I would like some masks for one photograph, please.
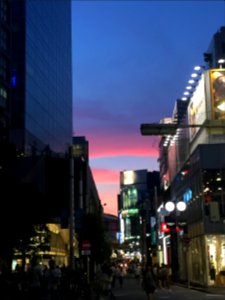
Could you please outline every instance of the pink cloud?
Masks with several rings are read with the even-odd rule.
[[[133,133],[132,134],[124,135],[119,132],[115,134],[101,132],[97,132],[93,133],[89,132],[86,137],[89,142],[89,152],[90,158],[108,157],[117,156],[149,156],[158,157],[159,153],[159,147],[158,149],[159,141],[159,137],[151,137],[141,136],[141,134],[137,134]]]

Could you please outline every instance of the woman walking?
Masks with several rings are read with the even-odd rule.
[[[147,265],[143,272],[142,285],[143,288],[147,296],[147,300],[153,300],[153,295],[155,291],[156,287],[156,285],[152,269],[150,265]]]

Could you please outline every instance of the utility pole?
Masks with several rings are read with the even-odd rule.
[[[158,214],[157,210],[158,206],[158,199],[157,186],[154,186],[154,206],[155,222],[156,223],[155,226],[156,244],[156,254],[157,262],[158,264],[160,260],[158,246],[159,248],[158,243],[158,229],[159,227]]]
[[[141,238],[142,254],[142,263],[143,267],[146,265],[147,261],[147,253],[146,236],[146,211],[147,210],[143,209],[141,215]]]
[[[75,225],[75,214],[74,195],[74,163],[73,152],[73,148],[71,145],[69,148],[69,154],[70,180],[70,193],[69,218],[69,264],[71,269],[74,269],[74,245]]]

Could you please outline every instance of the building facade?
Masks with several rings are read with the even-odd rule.
[[[155,231],[155,210],[156,192],[159,188],[159,171],[148,172],[147,170],[137,170],[131,171],[124,171],[120,173],[120,188],[118,212],[120,227],[119,242],[123,247],[126,257],[130,259],[138,259],[144,263],[152,260],[155,255],[156,240]]]
[[[1,135],[0,139],[8,139],[7,129],[9,126],[9,118],[10,96],[10,74],[11,52],[11,10],[10,1],[4,0],[6,1],[1,1],[0,6],[0,125]]]
[[[65,199],[69,193],[69,185],[60,176],[61,165],[65,171],[66,157],[64,162],[51,160],[50,156],[65,157],[68,147],[72,142],[72,58],[71,29],[71,1],[48,1],[2,0],[0,4],[0,134],[0,177],[2,184],[2,199],[0,219],[1,227],[0,234],[5,243],[0,248],[0,257],[10,262],[13,247],[20,234],[35,223],[49,221],[50,218],[59,216],[59,211],[62,206],[62,202],[66,203],[69,199]],[[56,183],[52,184],[53,178],[58,178],[61,191],[68,187],[67,194],[63,192],[63,197],[54,198]],[[29,218],[24,211],[29,210]],[[52,202],[54,209],[50,208]],[[53,177],[53,172],[58,176]],[[64,178],[70,174],[65,174]]]
[[[164,156],[158,162],[168,161],[160,167],[161,184],[164,189],[164,202],[169,200],[175,203],[182,201],[188,206],[184,212],[176,212],[168,217],[163,205],[159,209],[158,219],[162,221],[168,220],[166,230],[159,230],[161,256],[165,263],[171,263],[175,278],[206,286],[211,285],[225,285],[225,231],[224,222],[225,218],[224,209],[224,175],[225,165],[224,161],[225,139],[225,96],[224,81],[225,69],[218,67],[217,59],[224,57],[224,27],[220,32],[216,33],[210,46],[212,56],[211,67],[197,74],[196,85],[188,99],[186,112],[174,137],[163,136],[160,143],[160,154]],[[168,227],[171,220],[176,227]],[[185,227],[180,226],[182,222]],[[165,145],[166,138],[168,141]]]
[[[16,144],[17,150],[24,156],[39,155],[44,152],[50,151],[58,153],[64,153],[72,141],[72,62],[71,54],[72,50],[71,39],[71,1],[55,1],[51,0],[43,1],[36,1],[15,0],[11,1],[12,17],[12,52],[11,71],[12,93],[12,102],[10,110],[11,126],[11,141]]]

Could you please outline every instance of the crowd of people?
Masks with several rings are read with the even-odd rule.
[[[92,299],[89,297],[90,293],[89,286],[85,277],[85,272],[80,269],[72,270],[68,267],[64,266],[58,266],[53,258],[49,260],[47,265],[40,264],[37,258],[33,257],[31,260],[29,265],[25,271],[23,269],[20,265],[17,265],[14,271],[7,276],[0,272],[0,283],[1,299],[4,300],[59,300],[82,299]]]
[[[1,300],[9,300],[13,299],[22,300],[61,300],[84,299],[93,300],[112,299],[116,299],[114,292],[116,288],[123,288],[125,277],[133,277],[147,295],[147,300],[151,300],[156,289],[165,288],[170,288],[170,268],[163,263],[160,267],[156,264],[152,266],[148,265],[144,266],[138,262],[130,264],[129,269],[124,263],[108,262],[99,265],[91,281],[87,280],[87,275],[84,270],[77,268],[73,271],[68,267],[63,266],[59,267],[53,259],[49,260],[46,266],[39,264],[38,260],[34,257],[31,262],[25,273],[19,265],[11,275],[10,282],[6,280],[0,275],[0,289],[6,297]]]

